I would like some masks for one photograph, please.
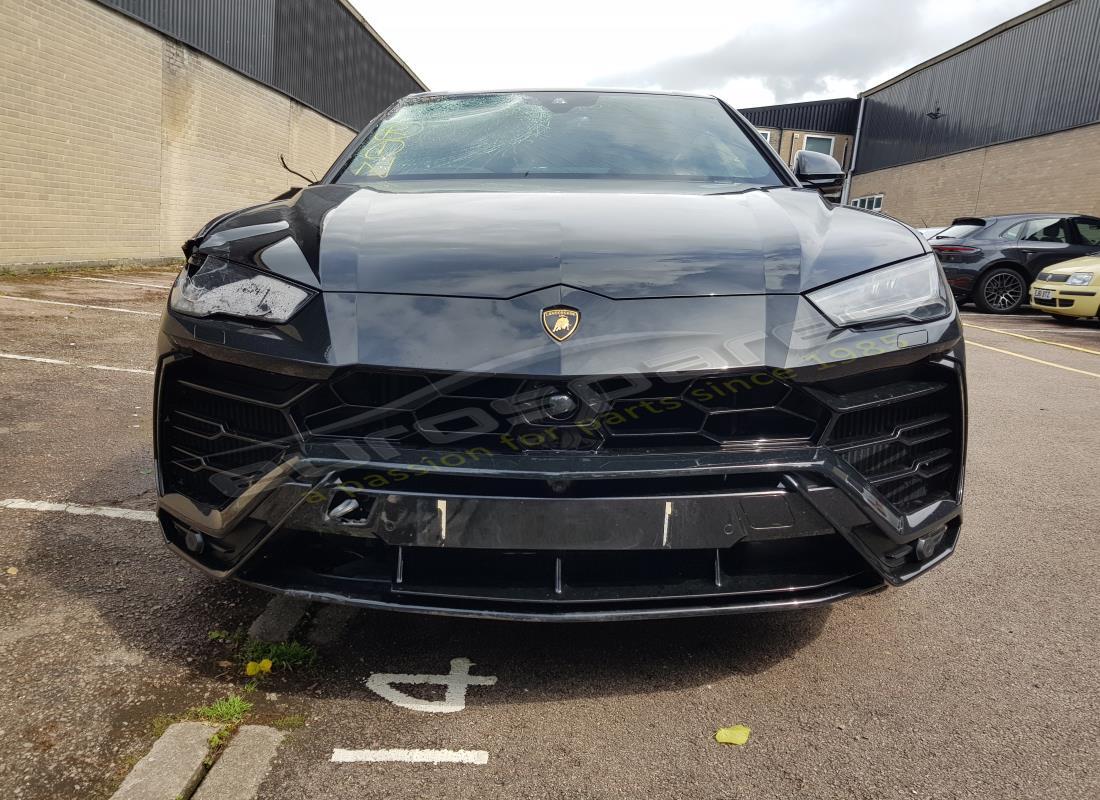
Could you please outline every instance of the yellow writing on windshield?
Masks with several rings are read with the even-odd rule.
[[[350,169],[352,173],[358,176],[367,175],[373,177],[388,177],[399,154],[404,150],[407,138],[414,136],[423,130],[423,124],[416,122],[392,122],[383,124],[372,138],[369,144],[359,151]]]

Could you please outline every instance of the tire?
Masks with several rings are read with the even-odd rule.
[[[985,273],[980,279],[973,296],[974,303],[982,312],[996,314],[1009,314],[1015,312],[1026,303],[1028,294],[1028,282],[1019,272],[1009,267],[996,267]]]

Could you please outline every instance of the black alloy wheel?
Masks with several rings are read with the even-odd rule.
[[[986,313],[1007,314],[1016,311],[1023,305],[1027,295],[1027,283],[1021,274],[1010,268],[1000,267],[989,271],[981,279],[974,299],[977,306]]]

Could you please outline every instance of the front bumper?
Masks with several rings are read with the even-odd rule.
[[[311,599],[422,613],[533,620],[603,620],[698,615],[812,606],[911,580],[945,560],[954,551],[960,527],[966,419],[961,351],[914,353],[911,361],[860,359],[883,368],[803,383],[792,370],[770,383],[754,387],[746,370],[717,376],[750,387],[736,402],[714,407],[691,399],[716,376],[667,381],[648,391],[651,407],[668,408],[673,397],[685,407],[648,428],[622,414],[622,427],[606,426],[598,442],[557,440],[548,427],[536,428],[542,448],[532,444],[532,426],[520,423],[496,440],[435,449],[420,436],[427,409],[445,414],[455,399],[478,407],[492,395],[515,396],[531,379],[496,376],[457,390],[429,374],[430,397],[397,409],[377,401],[389,430],[396,421],[404,432],[379,446],[379,425],[348,416],[345,387],[386,383],[356,367],[298,375],[241,366],[227,367],[217,347],[180,348],[175,341],[165,348],[157,378],[157,454],[161,525],[169,548],[208,573]],[[353,499],[355,510],[342,516],[338,508]],[[395,383],[407,393],[408,375]]]
[[[1047,313],[1065,316],[1088,318],[1100,316],[1100,289],[1094,286],[1070,286],[1065,283],[1045,281],[1035,281],[1030,288],[1030,303],[1033,308]],[[1052,295],[1048,298],[1036,298],[1036,290],[1046,290]]]

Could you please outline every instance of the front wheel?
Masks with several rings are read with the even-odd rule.
[[[1008,267],[999,267],[991,270],[981,277],[974,296],[974,300],[979,309],[986,313],[1003,314],[1013,313],[1022,306],[1027,296],[1027,283],[1021,274]]]

